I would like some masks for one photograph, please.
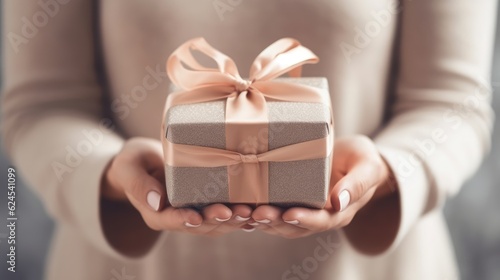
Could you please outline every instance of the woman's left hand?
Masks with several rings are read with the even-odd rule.
[[[357,212],[379,196],[384,196],[392,192],[395,188],[391,170],[381,156],[372,140],[364,136],[350,136],[335,140],[331,182],[334,185],[330,194],[330,199],[324,209],[313,209],[297,207],[286,210],[268,205],[259,206],[252,212],[252,219],[248,222],[254,227],[270,234],[281,236],[287,238],[298,238],[328,230],[341,228],[347,226],[355,216]]]

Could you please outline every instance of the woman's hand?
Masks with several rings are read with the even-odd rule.
[[[207,207],[200,213],[190,208],[175,208],[169,205],[165,188],[164,167],[161,143],[155,140],[144,138],[132,138],[126,142],[120,153],[115,157],[104,174],[101,193],[104,199],[118,201],[128,201],[135,207],[148,227],[156,231],[165,230],[183,231],[197,234],[218,235],[230,232],[234,230],[249,227],[246,221],[250,219],[251,207],[244,205],[235,205],[230,208],[221,204],[215,204]]]
[[[392,172],[380,155],[374,144],[369,138],[362,136],[353,136],[337,139],[335,142],[331,181],[334,185],[330,195],[330,200],[324,209],[292,208],[285,211],[277,207],[266,205],[260,206],[252,212],[251,225],[268,233],[289,238],[297,238],[332,229],[337,229],[347,226],[359,210],[377,198],[388,194],[395,190],[394,181],[392,177]]]

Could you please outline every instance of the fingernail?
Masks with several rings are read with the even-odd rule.
[[[245,229],[247,228],[242,228],[243,231],[248,232],[252,232],[256,229],[255,228]]]
[[[231,217],[223,219],[221,218],[217,218],[216,216],[215,220],[219,222],[224,222],[229,220],[230,218]]]
[[[250,219],[250,217],[245,218],[238,215],[234,217],[236,218],[235,219],[238,221],[246,221]]]
[[[339,194],[340,210],[341,211],[345,210],[345,208],[349,205],[350,199],[350,195],[348,191],[346,190],[344,190]]]
[[[298,225],[299,223],[299,221],[297,220],[290,220],[288,221],[286,220],[283,222],[294,225]]]
[[[249,223],[247,224],[253,226],[257,226],[260,224],[258,222],[254,222],[253,223]]]
[[[200,226],[202,224],[195,225],[188,222],[186,222],[183,224],[187,227],[195,228]]]
[[[149,191],[147,195],[147,202],[152,209],[153,207],[153,210],[157,211],[159,210],[161,197],[159,193],[155,191]]]
[[[264,219],[262,220],[256,220],[256,222],[266,224],[268,224],[272,221],[268,219]]]

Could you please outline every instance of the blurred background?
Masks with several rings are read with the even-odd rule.
[[[445,208],[445,212],[454,245],[462,279],[481,280],[500,280],[500,149],[500,120],[495,125],[493,144],[491,153],[475,176],[467,182],[458,195],[448,200]],[[47,215],[40,201],[29,188],[24,185],[22,181],[18,181],[16,206],[18,219],[17,229],[17,249],[16,274],[6,271],[7,227],[0,226],[0,279],[17,279],[30,280],[41,279],[50,245],[54,224]],[[500,28],[497,27],[495,52],[492,75],[492,84],[494,91],[493,106],[497,116],[500,116]],[[5,185],[8,168],[10,164],[3,151],[0,151],[0,169],[2,189]],[[2,190],[0,196],[0,221],[6,221],[7,207],[6,191]]]

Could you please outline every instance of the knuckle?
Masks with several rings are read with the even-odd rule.
[[[127,189],[131,190],[129,191],[134,191],[134,192],[138,190],[142,184],[140,179],[136,177],[136,178],[133,179],[129,181],[129,183],[127,185]]]
[[[362,197],[367,192],[370,187],[370,185],[367,180],[363,178],[359,178],[357,184],[357,185],[354,189],[352,194],[351,195],[355,197],[350,198],[356,200]]]
[[[141,185],[138,181],[134,180],[135,181],[130,181],[130,183],[125,185],[125,191],[130,194],[133,198],[134,199],[140,203],[146,203],[146,197],[142,198],[141,195],[140,188],[141,190]]]

